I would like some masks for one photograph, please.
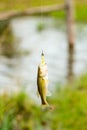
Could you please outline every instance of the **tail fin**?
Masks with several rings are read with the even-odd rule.
[[[48,108],[49,106],[48,102],[47,104],[42,104],[42,108],[43,110]]]

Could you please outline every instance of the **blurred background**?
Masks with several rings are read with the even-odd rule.
[[[87,130],[87,125],[86,127],[87,119],[87,98],[86,94],[87,80],[87,43],[87,0],[80,1],[82,0],[18,0],[0,0],[0,130],[36,130],[40,130],[44,129],[51,130]],[[40,98],[37,97],[37,71],[38,65],[41,60],[41,53],[43,49],[45,56],[45,60],[48,66],[49,80],[49,89],[53,95],[48,98],[49,103],[54,105],[54,109],[51,113],[50,110],[42,111],[40,107]],[[55,114],[52,118],[51,114],[52,112]]]

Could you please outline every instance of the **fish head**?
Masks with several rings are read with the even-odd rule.
[[[44,64],[40,64],[39,69],[39,75],[42,76],[47,76],[48,75],[48,71],[46,63],[43,65]]]

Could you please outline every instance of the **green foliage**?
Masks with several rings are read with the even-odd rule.
[[[11,112],[6,113],[6,114],[3,119],[2,125],[1,126],[1,130],[12,130],[13,128],[13,121],[14,117],[13,112],[9,111]]]
[[[77,4],[76,7],[76,20],[80,22],[87,22],[87,14],[86,16],[87,8],[87,2],[82,4]]]
[[[63,1],[65,0],[43,0],[45,1],[37,0],[18,0],[20,1],[16,0],[14,1],[4,0],[0,0],[0,11],[14,10],[23,10],[27,8],[37,6],[46,5],[50,5],[60,3]]]
[[[85,74],[78,79],[72,83],[72,86],[68,84],[69,85],[63,86],[65,87],[57,85],[58,86],[56,90],[53,94],[51,98],[48,99],[49,103],[54,109],[44,109],[44,110],[33,102],[25,92],[21,91],[20,93],[12,95],[13,96],[4,95],[0,96],[0,130],[16,130],[14,129],[23,130],[39,130],[43,129],[50,130],[87,130],[87,77]]]
[[[24,92],[20,92],[19,94],[10,96],[6,95],[0,96],[0,102],[1,100],[0,105],[0,126],[1,130],[11,130],[11,129],[13,130],[17,128],[17,129],[21,129],[26,130],[24,129],[29,129],[33,128],[34,123],[32,119],[38,118],[37,117],[36,115],[38,114],[37,107],[32,101]]]
[[[0,20],[0,35],[2,35],[3,31],[8,27],[9,21],[10,20]]]
[[[16,0],[14,1],[4,0],[0,0],[0,10],[1,12],[4,11],[18,10],[22,10],[22,11],[26,9],[27,8],[39,6],[50,5],[57,4],[61,4],[65,2],[65,0],[43,0],[45,1],[41,0],[43,1],[39,0],[18,0],[20,1]],[[80,1],[82,0],[76,0],[74,1],[75,3],[76,16],[76,20],[82,22],[87,22],[87,16],[86,14],[87,10],[87,2],[86,0]],[[64,14],[63,11],[58,11],[60,12],[54,12],[53,11],[52,16],[54,16],[58,18],[62,18],[62,19],[64,18]]]
[[[1,21],[0,22],[0,54],[3,54],[9,57],[12,57],[16,52],[16,47],[14,43],[13,45],[14,37],[9,23],[11,22],[8,20],[3,20]]]
[[[65,18],[65,12],[63,11],[54,11],[56,12],[52,12],[51,15],[52,16],[55,18],[60,19],[60,18],[64,20]]]
[[[39,23],[37,26],[37,31],[41,32],[42,31],[45,29],[45,24],[43,23]]]

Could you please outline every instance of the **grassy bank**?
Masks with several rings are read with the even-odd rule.
[[[0,0],[0,12],[6,11],[17,10],[25,10],[27,8],[39,6],[44,5],[42,6],[47,5],[57,4],[64,3],[64,0],[44,0],[46,1],[42,0],[18,0],[20,1],[16,0],[14,1],[4,0]],[[84,1],[78,0],[74,0],[75,2],[76,17],[76,20],[79,21],[83,22],[87,22],[87,13],[86,15],[87,9],[87,0],[82,0]],[[55,12],[51,15],[58,17],[59,18],[63,18],[64,16],[64,12],[60,11],[62,12]]]
[[[72,85],[73,86],[69,85],[64,86],[64,89],[58,86],[56,92],[48,99],[50,104],[54,106],[54,110],[42,110],[41,107],[37,106],[35,102],[30,99],[28,95],[27,95],[23,92],[18,93],[20,94],[13,95],[9,97],[6,93],[2,96],[0,96],[0,130],[43,130],[41,129],[50,130],[87,130],[87,76],[81,76],[78,80],[74,81]]]
[[[58,3],[60,3],[64,0],[18,0],[20,1],[16,0],[15,1],[5,0],[0,0],[0,7],[1,5],[0,9],[1,11],[12,10],[21,10],[32,7],[44,5],[50,5]]]

